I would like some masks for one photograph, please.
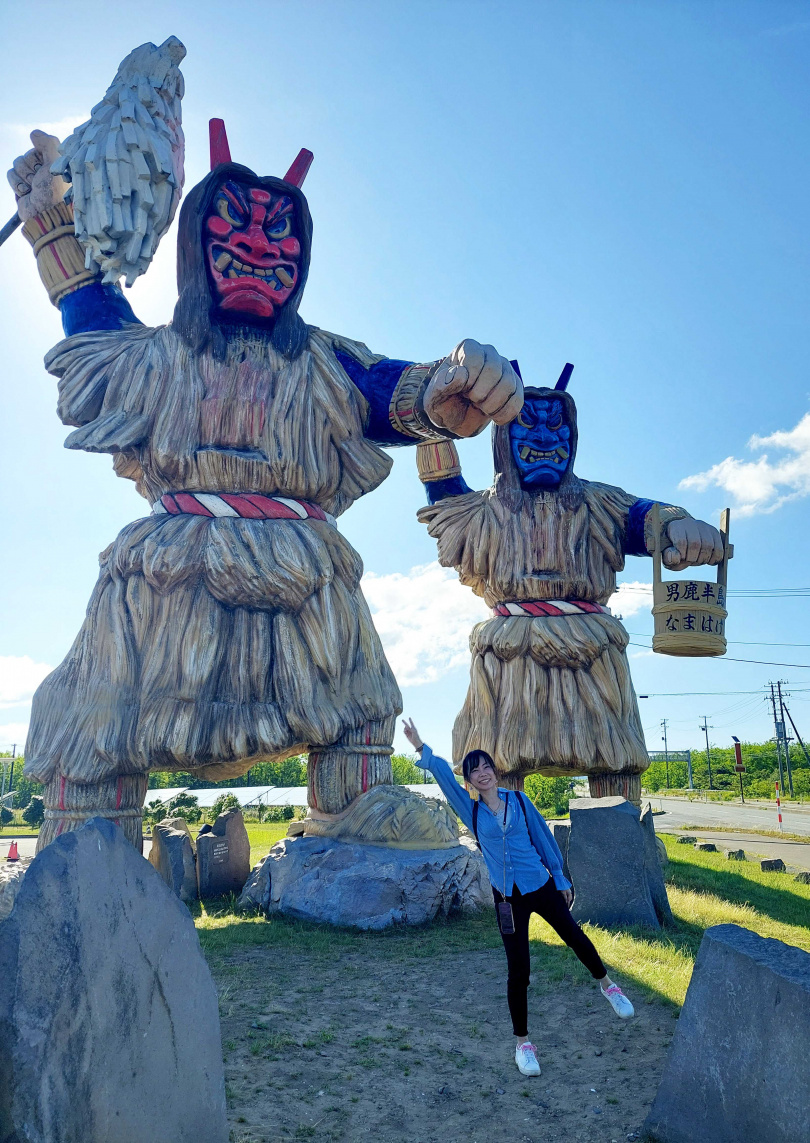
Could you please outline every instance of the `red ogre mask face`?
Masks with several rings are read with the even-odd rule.
[[[300,242],[297,235],[292,198],[227,180],[217,191],[204,227],[207,265],[214,299],[219,308],[235,318],[272,319],[294,291],[299,275]]]

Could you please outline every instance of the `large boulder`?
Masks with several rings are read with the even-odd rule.
[[[112,822],[96,817],[79,830],[58,836],[29,866],[10,917],[0,924],[0,1138],[6,1143],[141,1143],[222,1143],[228,1139],[217,995],[188,910]]]
[[[365,929],[382,929],[394,924],[420,924],[456,911],[478,909],[492,904],[492,894],[484,860],[472,843],[461,842],[456,846],[434,850],[401,849],[315,837],[297,837],[281,840],[252,873],[239,900],[240,909],[258,909],[266,913],[281,912],[297,918]]]
[[[567,852],[568,870],[576,893],[572,913],[577,922],[586,921],[608,927],[646,926],[657,929],[672,918],[657,852],[652,815],[648,810],[642,817],[638,808],[622,796],[597,799],[579,798],[570,803],[570,837]]]
[[[182,818],[166,819],[154,826],[152,833],[152,841],[148,860],[158,872],[169,887],[184,901],[188,902],[197,899],[198,893],[195,846],[186,821]]]
[[[567,880],[571,881],[570,872],[568,865],[568,850],[570,839],[570,822],[563,820],[560,821],[554,820],[548,822],[549,828],[560,850],[563,860],[563,874]]]
[[[18,893],[21,887],[24,875],[33,858],[29,857],[24,857],[12,862],[5,861],[0,865],[0,921],[4,920],[11,912]]]
[[[214,897],[233,892],[240,894],[250,874],[250,843],[241,810],[233,809],[218,816],[211,832],[199,833],[197,837],[197,873],[199,897],[204,898]]]
[[[663,1143],[796,1143],[810,1137],[810,1086],[807,1081],[807,1061],[810,1050],[810,954],[777,940],[767,939],[733,924],[706,929],[657,1093],[642,1132],[645,1139]]]

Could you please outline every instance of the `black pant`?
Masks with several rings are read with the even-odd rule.
[[[602,979],[606,974],[606,970],[593,944],[573,919],[560,891],[556,887],[550,878],[541,888],[524,895],[514,886],[511,896],[506,898],[493,886],[493,893],[496,903],[507,899],[512,905],[515,933],[501,934],[506,953],[508,968],[507,998],[515,1036],[527,1036],[527,993],[530,980],[529,922],[532,912],[536,913],[548,922],[596,979]]]

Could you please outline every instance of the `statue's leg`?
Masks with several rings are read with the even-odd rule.
[[[595,798],[612,797],[616,796],[625,798],[636,805],[640,805],[641,795],[641,773],[624,770],[613,772],[602,772],[592,773],[588,775],[590,797]]]
[[[46,784],[44,793],[45,819],[40,829],[37,845],[38,853],[59,835],[80,828],[93,817],[105,817],[119,825],[127,838],[138,851],[142,853],[142,810],[149,777],[145,774],[122,776],[94,784],[76,783],[57,775]]]
[[[393,784],[391,757],[396,714],[384,719],[368,722],[346,733],[334,744],[310,751],[308,767],[308,803],[311,810],[326,814],[336,814],[342,811],[361,794],[376,786]]]

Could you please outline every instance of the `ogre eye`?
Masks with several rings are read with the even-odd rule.
[[[550,430],[555,431],[561,427],[563,422],[560,414],[552,414],[547,421],[547,426]]]
[[[216,208],[219,215],[231,225],[235,227],[242,227],[243,221],[237,212],[234,206],[226,196],[220,195],[217,199],[216,204]]]
[[[278,240],[288,237],[291,232],[292,226],[292,219],[291,215],[287,215],[266,228],[266,232],[269,237]]]
[[[530,428],[534,427],[531,419],[528,419],[528,411],[526,405],[524,405],[517,417],[517,423],[523,427]]]

